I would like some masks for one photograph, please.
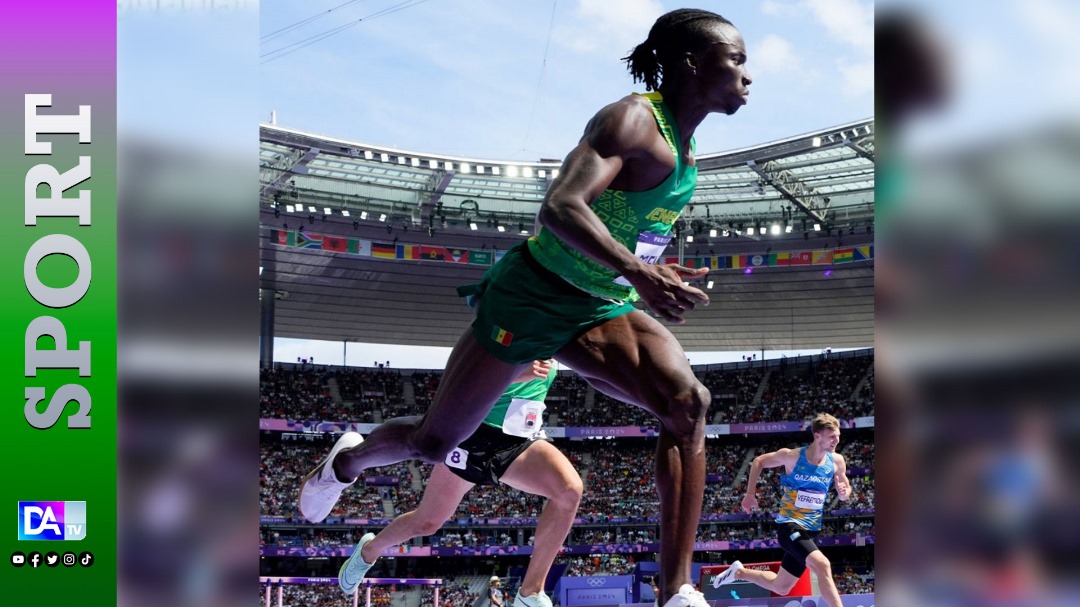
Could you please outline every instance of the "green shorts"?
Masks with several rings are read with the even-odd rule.
[[[470,305],[477,306],[477,314],[472,326],[474,336],[496,358],[511,364],[524,364],[534,360],[550,358],[563,347],[593,328],[636,309],[632,304],[601,299],[578,289],[541,265],[529,254],[527,245],[519,244],[511,248],[504,257],[486,272],[481,283],[457,288],[459,295],[469,298]]]

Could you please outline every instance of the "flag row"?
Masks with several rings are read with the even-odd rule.
[[[490,266],[504,255],[506,251],[490,249],[478,250],[416,244],[386,243],[356,238],[349,238],[296,231],[271,230],[270,237],[272,244],[284,247],[326,251],[391,260],[429,261]],[[693,268],[705,267],[716,270],[764,267],[781,267],[831,265],[872,261],[874,257],[874,245],[863,245],[845,248],[724,255],[697,256],[684,258],[682,265]],[[662,259],[664,263],[678,263],[678,257],[671,256]]]

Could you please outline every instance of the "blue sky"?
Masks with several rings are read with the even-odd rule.
[[[325,13],[347,0],[290,1],[266,0],[259,5],[262,36],[319,14],[320,18],[261,44],[259,121],[267,121],[271,110],[277,110],[277,124],[363,142],[428,152],[512,160],[561,159],[577,141],[586,122],[602,106],[643,87],[634,85],[619,58],[644,39],[657,16],[685,4],[652,0],[431,0],[360,23],[328,38],[280,57],[273,51],[400,4],[402,0],[365,0]],[[697,6],[721,13],[740,29],[746,40],[753,83],[750,104],[733,117],[711,116],[698,131],[698,150],[703,153],[735,149],[873,115],[873,3],[855,0],[769,1],[763,2],[698,2]]]

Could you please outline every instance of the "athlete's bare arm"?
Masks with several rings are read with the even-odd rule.
[[[789,470],[793,469],[798,460],[799,450],[784,448],[776,451],[760,455],[754,459],[748,477],[746,493],[741,503],[742,508],[745,512],[750,513],[758,509],[758,501],[755,494],[756,485],[763,469],[784,466]]]
[[[852,495],[852,488],[849,480],[846,474],[846,462],[844,457],[837,453],[832,453],[835,465],[835,484],[839,500],[843,502],[849,501]]]
[[[695,270],[674,265],[649,265],[637,258],[632,251],[617,241],[590,206],[620,174],[627,163],[649,168],[652,151],[659,135],[653,114],[644,102],[627,98],[604,108],[591,120],[582,139],[566,158],[558,178],[554,181],[538,214],[538,221],[562,240],[590,258],[624,276],[637,290],[645,304],[662,318],[675,323],[683,323],[682,314],[698,305],[708,305],[709,298],[703,291],[683,284],[685,279],[704,275],[708,269]]]

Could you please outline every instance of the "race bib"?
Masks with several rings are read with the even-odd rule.
[[[810,510],[823,510],[825,503],[826,493],[799,490],[795,502],[795,507],[799,509]]]
[[[540,431],[543,421],[542,415],[546,408],[545,404],[539,401],[515,398],[511,402],[505,414],[502,426],[504,433],[513,436],[525,438],[531,438]]]
[[[640,231],[634,254],[645,263],[650,265],[658,263],[661,256],[672,238],[670,235],[666,236]],[[614,282],[623,286],[631,286],[628,280],[624,276],[619,276]]]
[[[444,462],[448,467],[463,470],[465,469],[469,453],[460,447],[457,447],[450,452],[445,459]]]

